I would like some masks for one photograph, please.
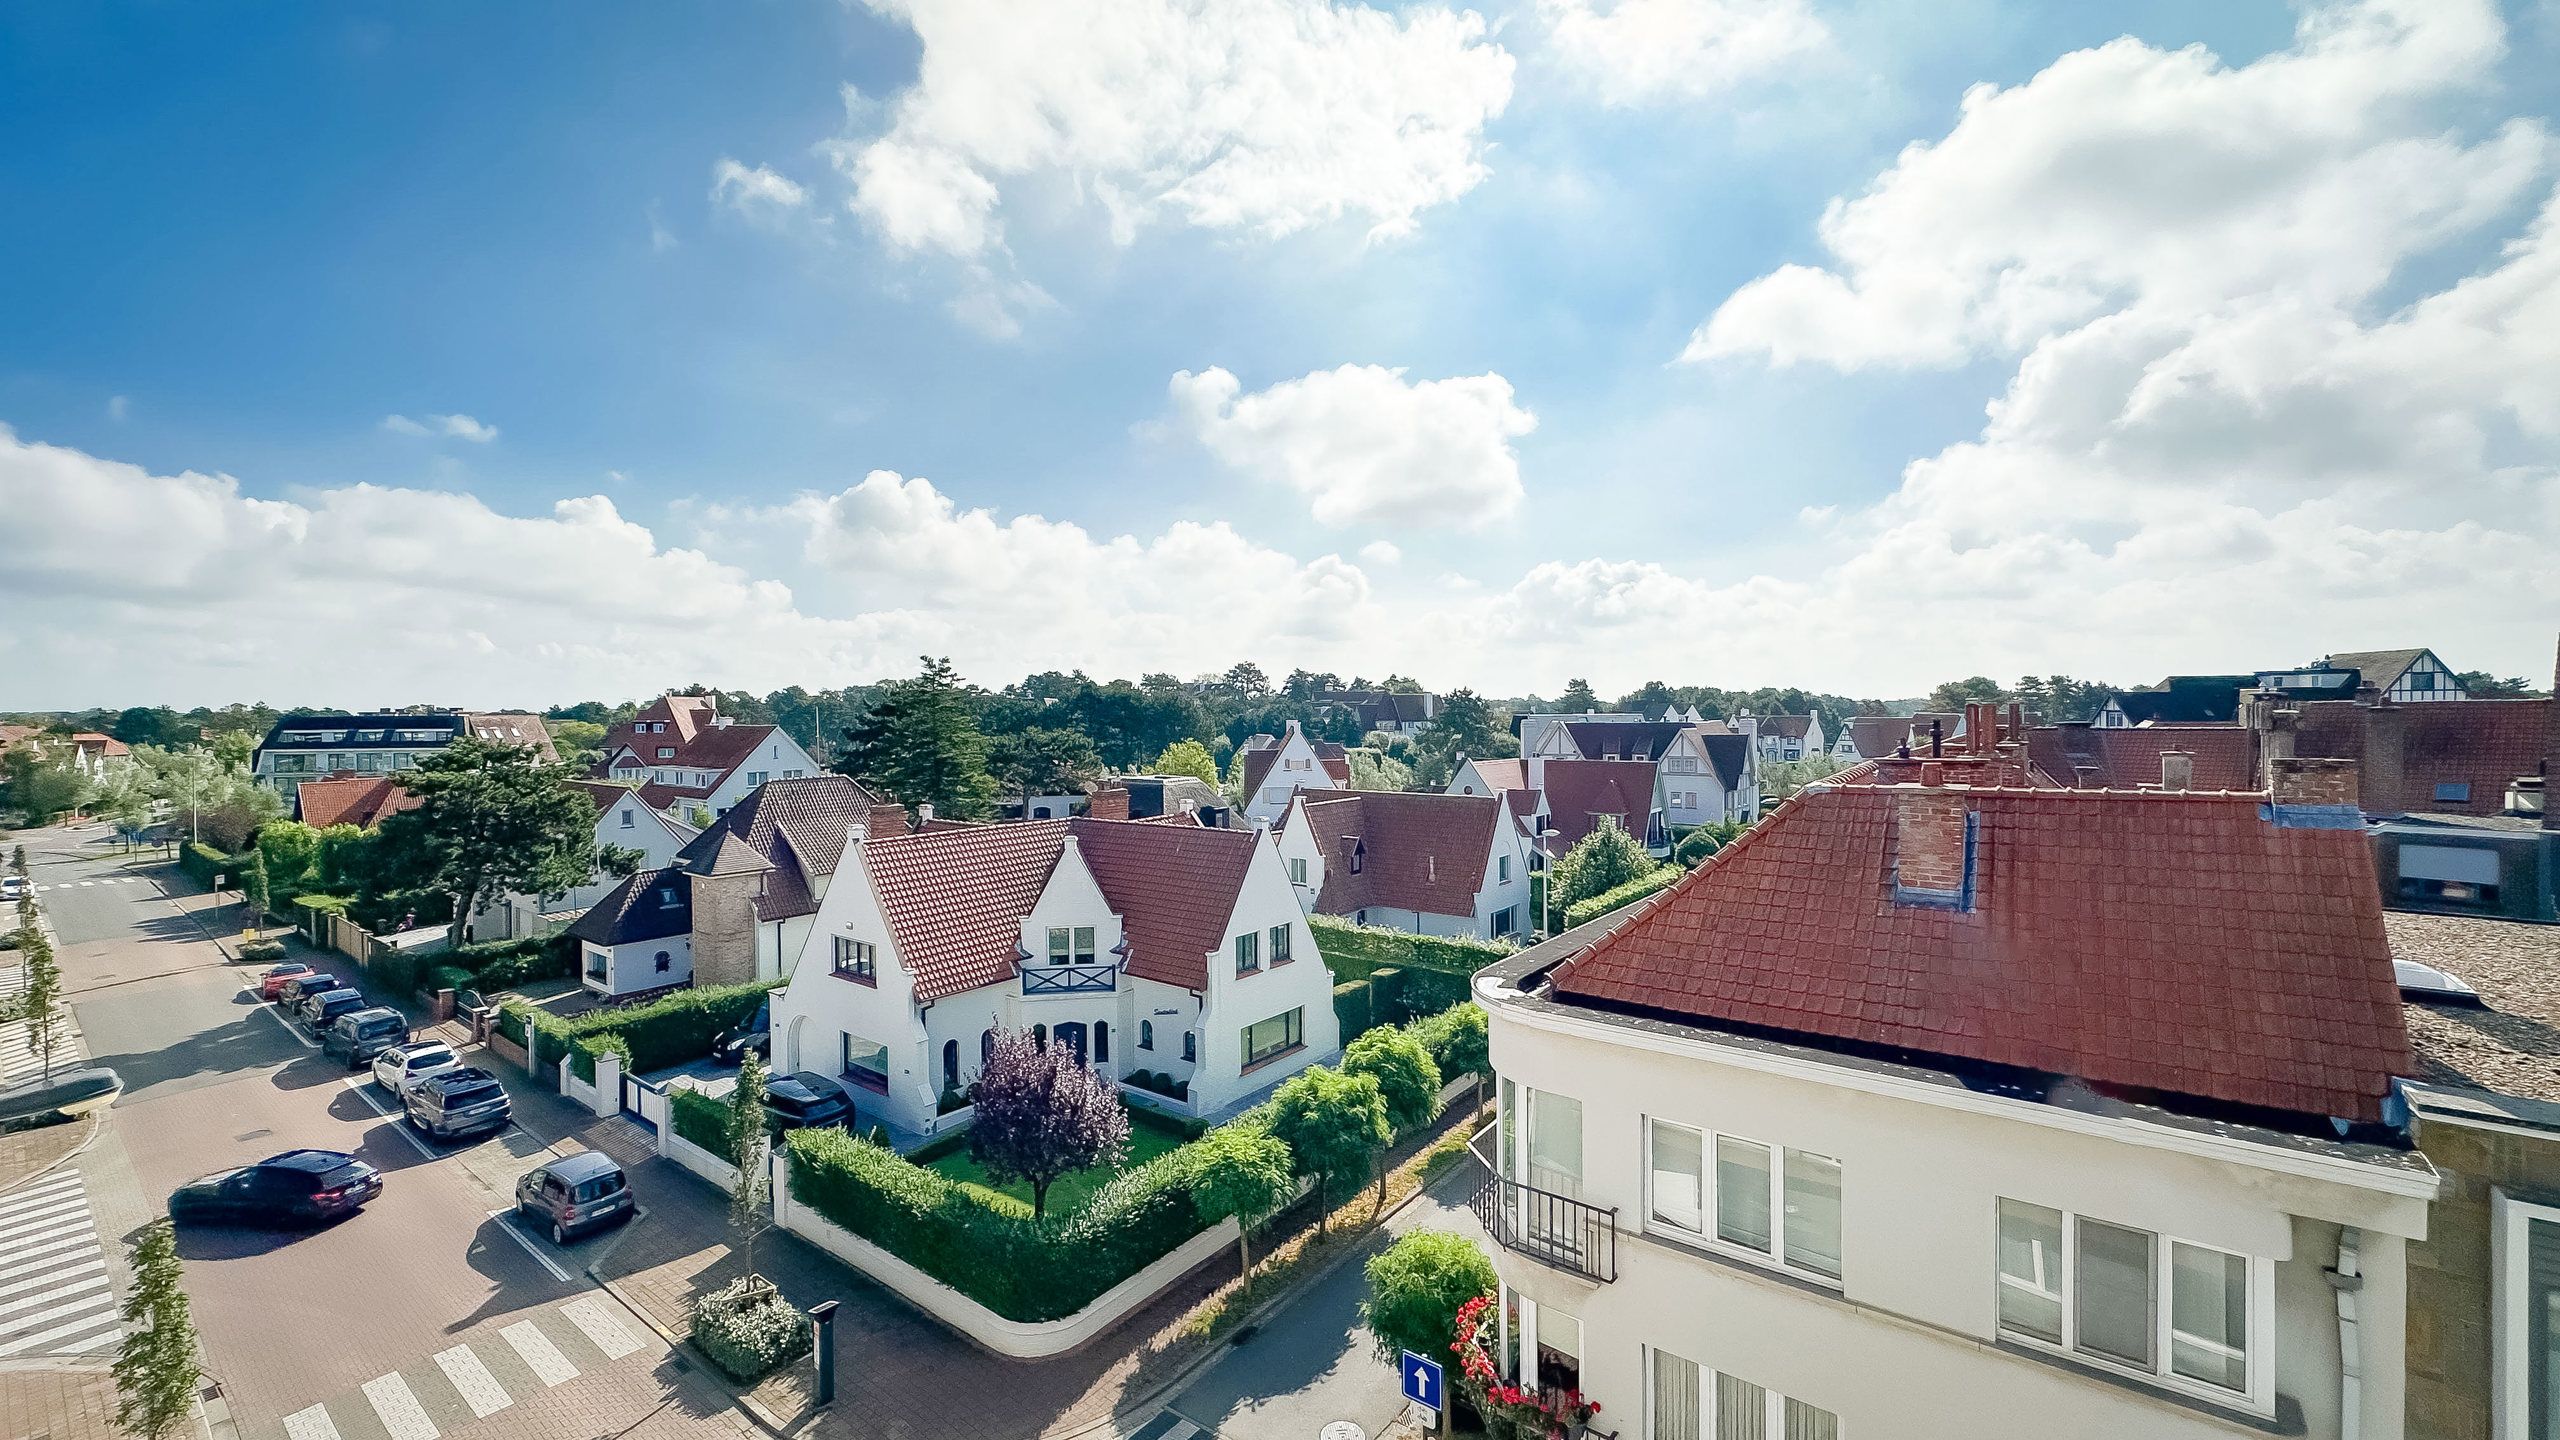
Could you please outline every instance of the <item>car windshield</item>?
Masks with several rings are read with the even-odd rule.
[[[321,1185],[325,1188],[335,1189],[364,1178],[367,1169],[361,1163],[351,1162],[319,1176]]]
[[[493,1098],[503,1093],[500,1086],[487,1080],[460,1084],[447,1088],[444,1093],[448,1104],[469,1104]]]
[[[425,1069],[451,1063],[454,1057],[449,1050],[438,1048],[414,1052],[408,1057],[407,1064],[414,1069]]]

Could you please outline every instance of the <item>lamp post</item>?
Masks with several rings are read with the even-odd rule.
[[[814,1346],[816,1365],[816,1404],[822,1406],[831,1405],[835,1388],[835,1364],[832,1329],[839,1301],[828,1300],[811,1307],[808,1313],[815,1326]]]

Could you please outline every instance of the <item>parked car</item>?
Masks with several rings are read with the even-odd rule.
[[[338,1015],[322,1034],[322,1051],[325,1056],[345,1059],[349,1069],[361,1068],[386,1050],[408,1043],[410,1034],[407,1018],[399,1010],[375,1005]]]
[[[461,1062],[449,1045],[441,1041],[428,1040],[409,1042],[387,1048],[374,1057],[373,1077],[376,1084],[390,1094],[403,1100],[416,1085],[435,1075],[461,1068]]]
[[[169,1214],[178,1223],[317,1224],[354,1213],[383,1190],[382,1179],[376,1168],[353,1156],[334,1151],[305,1149],[285,1152],[247,1166],[211,1175],[177,1188],[169,1197]]]
[[[630,1220],[636,1211],[625,1173],[618,1163],[599,1152],[585,1151],[538,1167],[521,1178],[516,1189],[515,1211],[548,1226],[552,1241],[561,1245],[583,1231]]]
[[[288,961],[267,968],[261,975],[258,986],[261,999],[271,1001],[278,1000],[286,983],[317,973],[314,966],[304,961]]]
[[[285,978],[273,997],[289,1011],[297,1007],[306,996],[340,988],[342,983],[330,972],[310,971],[303,974]]]
[[[760,1003],[752,1016],[721,1032],[713,1042],[712,1057],[716,1063],[735,1065],[741,1063],[743,1054],[750,1049],[769,1061],[771,1052],[770,1029],[770,998]]]
[[[339,1016],[365,1008],[367,1003],[361,992],[349,987],[341,987],[319,991],[306,990],[293,1012],[317,1035],[324,1034],[331,1023]]]
[[[832,1126],[850,1127],[854,1120],[854,1105],[849,1092],[834,1080],[814,1072],[802,1071],[774,1076],[769,1080],[767,1106],[775,1131]]]
[[[464,1065],[426,1078],[408,1091],[405,1108],[411,1126],[437,1139],[453,1139],[502,1129],[511,1119],[511,1100],[501,1084],[489,1070]]]
[[[14,902],[24,897],[27,893],[27,883],[22,877],[12,874],[0,877],[0,902]]]

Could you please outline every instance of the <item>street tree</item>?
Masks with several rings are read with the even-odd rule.
[[[1439,1112],[1440,1070],[1422,1041],[1404,1029],[1380,1026],[1357,1036],[1345,1050],[1340,1067],[1346,1074],[1368,1077],[1376,1081],[1390,1126],[1398,1133],[1409,1133],[1428,1123]],[[1378,1150],[1374,1163],[1378,1209],[1385,1205],[1385,1149]]]
[[[1484,1077],[1490,1071],[1488,1020],[1482,1007],[1471,1000],[1415,1023],[1410,1030],[1429,1052],[1444,1082],[1458,1073],[1471,1076],[1474,1086],[1469,1115],[1481,1113]]]
[[[506,893],[558,894],[587,883],[597,867],[593,803],[571,785],[567,766],[544,762],[532,749],[465,737],[425,757],[404,783],[421,800],[418,808],[388,817],[380,827],[384,845],[404,854],[425,886],[453,897],[456,929],[484,903]]]
[[[182,1263],[175,1247],[173,1223],[165,1216],[146,1225],[134,1243],[131,1264],[133,1288],[121,1307],[123,1337],[111,1371],[119,1396],[114,1420],[118,1429],[141,1440],[165,1440],[190,1426],[203,1372],[200,1349],[182,1279]]]
[[[1434,1358],[1446,1353],[1455,1330],[1458,1311],[1470,1300],[1496,1293],[1499,1276],[1480,1248],[1464,1236],[1449,1231],[1419,1230],[1405,1235],[1367,1262],[1364,1271],[1371,1291],[1360,1312],[1382,1358],[1392,1363],[1403,1350]]]
[[[215,736],[211,744],[212,755],[219,765],[226,770],[245,771],[250,765],[257,747],[257,740],[245,730],[227,730]]]
[[[1252,1234],[1290,1198],[1295,1184],[1288,1146],[1267,1132],[1245,1124],[1215,1127],[1189,1148],[1195,1168],[1189,1186],[1198,1212],[1206,1223],[1232,1215],[1239,1227],[1240,1273],[1248,1293],[1253,1279]]]
[[[1150,768],[1158,775],[1184,775],[1194,777],[1216,789],[1220,783],[1216,763],[1207,747],[1195,739],[1185,739],[1169,745],[1156,756]]]
[[[1045,1217],[1046,1195],[1054,1181],[1067,1173],[1118,1160],[1129,1139],[1129,1120],[1115,1084],[1085,1064],[1067,1045],[1039,1043],[1025,1030],[999,1030],[975,1088],[974,1119],[968,1131],[970,1154],[1000,1183],[1020,1181],[1031,1186],[1035,1221]]]
[[[1273,1094],[1271,1130],[1290,1150],[1296,1172],[1318,1179],[1320,1234],[1328,1227],[1332,1195],[1339,1180],[1364,1173],[1392,1139],[1392,1129],[1377,1079],[1320,1066],[1311,1068],[1283,1083]]]
[[[1101,774],[1104,766],[1092,740],[1078,730],[1034,727],[995,737],[989,744],[989,768],[994,777],[1021,800],[1027,817],[1029,798],[1035,794],[1077,794]]]
[[[924,669],[918,676],[890,684],[875,704],[844,731],[844,743],[833,768],[875,786],[910,808],[931,804],[942,817],[977,820],[990,814],[997,784],[988,769],[989,740],[979,727],[973,695],[946,658],[924,657]]]
[[[1554,865],[1549,902],[1558,913],[1568,910],[1572,905],[1651,873],[1658,866],[1631,834],[1617,826],[1601,826],[1580,840]]]
[[[52,945],[34,925],[32,907],[22,900],[20,941],[23,982],[20,990],[0,1001],[0,1023],[23,1022],[28,1026],[28,1047],[39,1057],[43,1077],[49,1080],[52,1056],[57,1044],[61,996],[61,976]]]
[[[754,1257],[757,1240],[770,1223],[770,1166],[768,1158],[771,1132],[767,1112],[768,1079],[762,1058],[751,1046],[742,1051],[738,1079],[730,1097],[729,1136],[730,1158],[738,1173],[730,1198],[729,1221],[737,1237],[746,1275],[755,1275]]]

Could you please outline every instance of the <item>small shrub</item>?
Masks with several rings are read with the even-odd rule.
[[[670,1118],[677,1135],[698,1148],[725,1159],[729,1152],[730,1107],[717,1099],[689,1086],[668,1091]]]
[[[241,943],[238,947],[238,959],[245,963],[263,963],[281,960],[287,954],[283,941],[271,939],[260,939]]]
[[[617,1033],[605,1032],[576,1038],[569,1046],[570,1061],[574,1075],[590,1086],[596,1082],[597,1058],[609,1052],[620,1058],[624,1073],[631,1073],[633,1061],[628,1043]]]
[[[723,1373],[741,1384],[756,1381],[812,1349],[812,1326],[810,1320],[768,1283],[749,1277],[743,1277],[698,1301],[693,1314],[692,1337],[697,1347]]]
[[[437,965],[431,972],[427,987],[430,991],[443,990],[459,991],[476,988],[474,975],[469,970],[450,965]]]

